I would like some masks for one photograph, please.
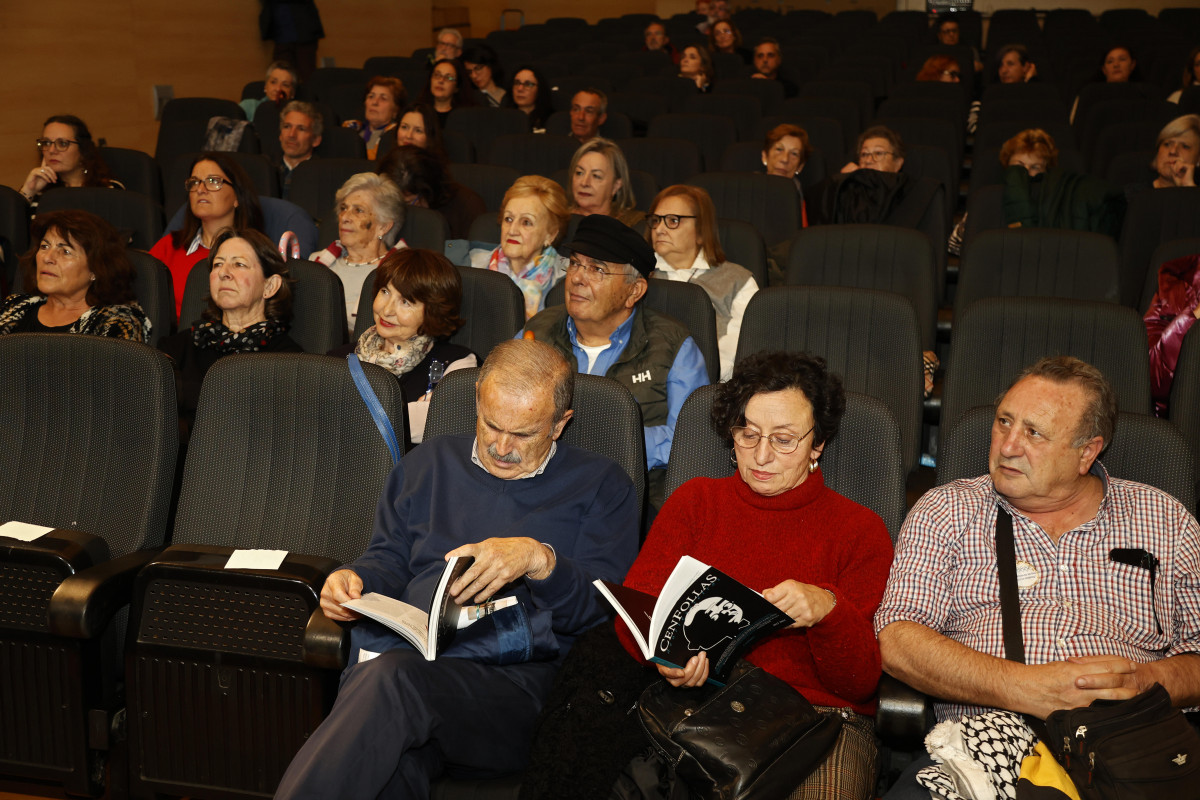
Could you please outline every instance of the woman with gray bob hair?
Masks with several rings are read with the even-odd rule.
[[[404,199],[398,186],[386,175],[365,172],[352,175],[336,193],[334,213],[338,224],[338,238],[328,247],[309,256],[309,260],[329,266],[343,281],[348,327],[354,329],[362,286],[366,277],[389,252],[407,248],[406,243],[398,236],[404,221]]]

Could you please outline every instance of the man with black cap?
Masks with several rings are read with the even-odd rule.
[[[655,267],[655,251],[641,235],[612,217],[597,214],[585,217],[579,224],[573,240],[566,246],[570,258],[565,279],[565,304],[546,308],[528,321],[522,334],[555,346],[584,373],[611,377],[623,383],[640,403],[644,424],[651,503],[660,502],[665,468],[679,411],[691,392],[709,382],[704,357],[685,327],[671,318],[639,305],[648,288],[647,276]]]

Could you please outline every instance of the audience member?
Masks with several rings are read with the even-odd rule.
[[[706,36],[717,22],[728,20],[731,15],[727,0],[696,0],[696,12],[704,16],[704,20],[696,26],[697,30]]]
[[[959,83],[961,79],[961,68],[958,62],[950,56],[942,55],[933,55],[926,60],[915,78],[916,81],[925,82],[940,82]]]
[[[1009,84],[1020,83],[1027,83],[1037,78],[1037,68],[1026,47],[1020,44],[1011,44],[1002,48],[998,54],[998,78],[1001,83]]]
[[[607,618],[606,604],[592,584],[593,579],[620,582],[637,551],[639,508],[631,480],[612,460],[557,441],[573,413],[570,406],[574,379],[570,366],[554,349],[532,341],[503,341],[487,356],[476,385],[478,416],[475,436],[437,436],[411,451],[390,474],[379,502],[374,534],[364,556],[330,575],[321,593],[322,610],[333,620],[346,623],[359,617],[341,604],[374,591],[427,609],[449,556],[474,557],[474,563],[448,589],[455,602],[469,612],[494,596],[517,600],[459,630],[446,652],[430,662],[399,636],[368,620],[358,620],[351,630],[350,658],[332,711],[291,762],[276,795],[278,799],[342,797],[429,797],[430,782],[449,767],[484,775],[519,771],[526,763],[538,713],[575,637]]]
[[[462,35],[456,28],[446,27],[438,31],[435,42],[435,49],[430,58],[430,64],[443,60],[455,60],[461,56],[464,48],[464,40]]]
[[[607,96],[599,90],[594,88],[589,88],[578,91],[573,97],[569,111],[571,123],[571,135],[581,143],[585,143],[591,139],[600,136],[600,129],[607,119]]]
[[[404,249],[408,244],[398,236],[404,221],[404,203],[399,186],[385,174],[359,173],[348,179],[338,190],[335,197],[335,211],[338,223],[338,238],[325,249],[308,255],[309,260],[325,265],[338,275],[343,284],[348,330],[354,331],[361,293],[366,276],[375,269],[388,253]]]
[[[904,163],[904,146],[900,135],[885,126],[875,125],[865,130],[859,137],[856,144],[857,162],[850,162],[842,168],[841,173],[847,173],[862,169],[870,169],[887,173],[899,173]]]
[[[497,54],[492,48],[484,44],[472,45],[465,51],[462,60],[467,75],[479,94],[480,104],[498,108],[507,92],[502,87],[504,76]]]
[[[765,136],[762,153],[762,163],[767,174],[786,178],[793,181],[800,199],[802,227],[808,227],[807,212],[800,175],[812,151],[807,132],[801,127],[785,123],[772,128]]]
[[[383,134],[394,129],[399,111],[406,101],[407,94],[401,81],[395,77],[377,76],[368,80],[364,102],[364,120],[345,120],[342,126],[358,131],[365,143],[368,158],[374,161]]]
[[[714,72],[711,58],[708,52],[704,47],[697,45],[690,45],[685,47],[680,57],[679,64],[680,69],[679,76],[690,79],[694,82],[699,92],[704,93],[711,91]]]
[[[520,289],[524,297],[525,313],[527,320],[545,307],[545,293],[565,275],[566,261],[554,247],[565,231],[570,216],[564,191],[559,184],[543,176],[532,175],[519,178],[505,194],[499,216],[501,244],[489,253],[486,249],[474,252],[471,266],[497,271],[510,276]]]
[[[439,158],[446,160],[445,146],[439,121],[432,107],[424,103],[411,103],[401,113],[397,129],[397,146],[412,145],[429,151]]]
[[[790,80],[781,74],[782,58],[779,42],[773,38],[768,37],[762,39],[754,49],[753,58],[755,71],[750,77],[760,79],[777,80],[783,85],[785,97],[795,97],[798,93],[798,87]]]
[[[1109,83],[1120,83],[1140,80],[1137,62],[1131,49],[1123,45],[1119,45],[1107,51],[1101,64],[1100,69],[1102,80]]]
[[[296,71],[289,62],[277,61],[268,66],[264,84],[264,95],[260,98],[246,98],[240,101],[240,105],[245,113],[247,119],[252,121],[259,106],[268,102],[275,103],[277,107],[282,108],[290,101],[294,100],[299,82]]]
[[[646,240],[614,218],[596,214],[581,220],[568,247],[570,254],[565,280],[565,304],[546,308],[527,322],[523,334],[554,345],[582,373],[602,375],[618,380],[629,389],[641,407],[649,471],[648,495],[656,507],[661,503],[665,468],[679,411],[692,390],[709,383],[704,358],[686,328],[678,322],[641,304],[648,287],[647,278],[655,264],[655,252]]]
[[[190,166],[189,176],[185,181],[188,198],[182,227],[163,236],[149,251],[169,268],[173,279],[177,316],[182,308],[183,293],[188,274],[195,265],[208,257],[213,243],[224,228],[262,230],[263,216],[252,182],[238,163],[226,153],[208,152],[197,155]]]
[[[718,53],[734,54],[740,56],[747,65],[754,63],[754,55],[753,51],[744,46],[742,34],[732,20],[720,20],[714,24],[708,32],[709,48],[714,55]]]
[[[728,261],[719,239],[717,213],[708,192],[701,188],[685,185],[675,185],[663,189],[654,200],[647,218],[647,239],[654,249],[656,265],[650,277],[698,284],[707,293],[715,311],[721,379],[726,381],[732,375],[742,321],[747,304],[759,288],[752,274],[742,266]]]
[[[444,160],[431,151],[410,145],[395,148],[380,161],[377,172],[391,178],[399,188],[406,202],[414,206],[429,208],[442,214],[448,225],[451,239],[468,239],[470,225],[477,217],[486,212],[486,206],[481,197],[469,188],[453,181]]]
[[[1053,355],[1025,370],[998,402],[992,428],[987,475],[938,486],[924,494],[907,517],[899,537],[887,589],[875,619],[884,670],[932,697],[938,721],[999,709],[1044,719],[1053,711],[1087,706],[1097,699],[1127,699],[1161,682],[1179,708],[1200,704],[1200,664],[1194,654],[1200,647],[1200,529],[1189,511],[1169,495],[1153,487],[1109,476],[1097,458],[1111,440],[1118,411],[1113,389],[1102,372],[1076,358]],[[1015,570],[1020,593],[1024,663],[1005,657],[999,570]],[[891,800],[930,796],[914,777],[934,762],[927,756],[917,760],[886,796]],[[1158,579],[1151,594],[1147,571],[1115,565],[1109,547],[1131,548],[1159,564]],[[1015,544],[1015,564],[997,566],[997,541],[1010,536]]]
[[[1151,384],[1156,416],[1166,416],[1171,386],[1183,340],[1200,314],[1200,255],[1191,255],[1163,263],[1158,269],[1158,288],[1144,317],[1148,337],[1151,372]]]
[[[183,432],[190,431],[205,374],[218,359],[231,354],[253,352],[301,352],[302,348],[288,335],[292,310],[291,281],[286,262],[276,246],[263,234],[255,230],[222,230],[214,244],[209,266],[209,295],[200,321],[159,341],[158,347],[171,358],[176,374],[177,398]]]
[[[962,41],[960,24],[954,12],[942,12],[936,19],[933,26],[936,38],[939,44],[948,47],[964,45],[971,48],[974,63],[973,67],[976,72],[981,71],[983,67],[980,55],[974,46]]]
[[[459,60],[444,59],[435,62],[432,68],[429,82],[424,89],[420,97],[420,101],[434,107],[440,128],[445,129],[448,116],[452,109],[477,105],[474,87],[468,88],[465,69]]]
[[[362,361],[384,367],[398,379],[406,401],[410,438],[413,443],[422,443],[432,389],[444,375],[455,370],[477,366],[476,356],[467,348],[450,342],[449,337],[465,322],[459,316],[462,294],[462,281],[458,271],[444,256],[429,250],[412,248],[390,251],[375,271],[372,288],[372,324],[352,343],[330,351],[330,355],[341,357],[353,352]]]
[[[117,230],[104,219],[83,210],[64,210],[40,214],[32,221],[31,249],[20,258],[21,292],[9,295],[0,306],[0,335],[15,333],[75,333],[144,342],[150,338],[151,323],[137,301],[133,289],[136,272]]]
[[[35,141],[40,155],[40,163],[27,176],[19,191],[28,202],[36,207],[37,200],[45,190],[56,187],[71,187],[96,186],[124,188],[119,182],[113,179],[86,124],[78,117],[71,115],[53,115],[44,122],[42,136]]]
[[[660,51],[668,55],[674,64],[679,64],[680,55],[670,40],[664,25],[658,21],[653,21],[644,29],[644,42],[642,52],[656,52]]]
[[[634,225],[641,221],[643,214],[636,210],[636,199],[633,192],[627,162],[620,148],[610,140],[597,137],[584,143],[574,154],[568,170],[571,186],[569,207],[571,212],[586,216],[593,214],[613,216],[627,225]]]
[[[1157,153],[1151,164],[1157,175],[1153,183],[1153,188],[1164,188],[1172,186],[1196,186],[1195,177],[1195,170],[1200,158],[1200,115],[1188,114],[1177,118],[1166,125],[1159,134],[1156,145]]]
[[[281,195],[283,199],[289,199],[290,185],[295,168],[315,155],[314,150],[321,144],[323,129],[323,115],[310,103],[293,100],[284,107],[280,115],[280,131],[279,138],[282,154],[280,167]]]
[[[1168,102],[1179,103],[1183,90],[1200,82],[1200,45],[1196,45],[1189,52],[1182,76],[1181,88],[1174,91],[1167,98]]]
[[[502,107],[516,108],[524,112],[529,118],[530,130],[535,133],[543,133],[550,115],[554,112],[550,84],[534,66],[522,65],[514,72],[508,93],[502,102]]]

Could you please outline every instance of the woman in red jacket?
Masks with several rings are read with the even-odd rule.
[[[1162,263],[1158,275],[1158,289],[1143,319],[1147,328],[1151,371],[1151,385],[1156,415],[1165,416],[1171,386],[1183,339],[1200,315],[1200,255],[1193,255]]]

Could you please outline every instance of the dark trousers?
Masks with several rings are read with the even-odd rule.
[[[416,651],[395,650],[347,669],[331,713],[293,759],[276,794],[275,798],[429,798],[430,783],[450,766],[475,775],[494,775],[520,770],[526,764],[535,721],[543,701],[516,684],[505,673],[512,668],[546,673],[530,684],[550,687],[554,664],[542,663],[499,668],[448,657],[429,663]]]
[[[916,775],[919,770],[934,764],[933,758],[925,754],[916,759],[900,776],[884,796],[882,800],[928,800],[932,797],[930,791],[916,782]]]

